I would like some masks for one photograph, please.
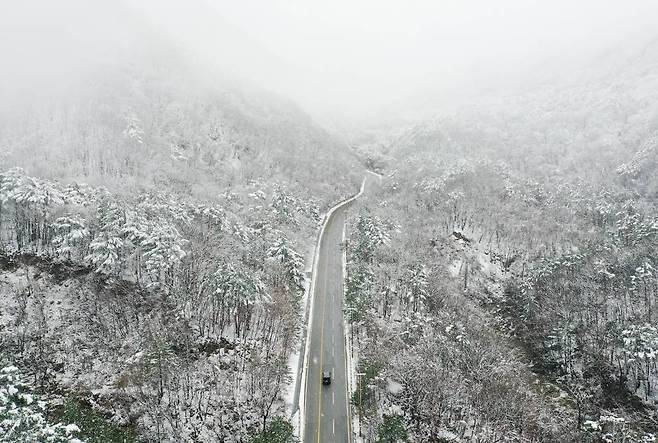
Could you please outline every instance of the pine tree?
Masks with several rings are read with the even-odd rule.
[[[237,268],[230,263],[224,263],[212,276],[209,283],[212,291],[211,298],[211,314],[213,330],[219,325],[220,333],[232,320],[237,334],[244,333],[249,326],[253,307],[257,304],[267,299],[263,285],[259,278]]]
[[[279,236],[268,249],[267,253],[269,258],[276,260],[282,266],[287,277],[287,283],[289,288],[298,293],[303,291],[305,282],[304,265],[303,257],[292,248],[285,237]]]
[[[126,223],[126,212],[109,194],[105,194],[101,198],[98,204],[98,232],[89,246],[90,252],[85,258],[95,267],[97,273],[101,273],[109,275],[118,275],[122,270],[123,264],[122,262],[125,255],[123,237],[121,232],[122,228]]]
[[[406,442],[408,438],[408,433],[405,426],[404,417],[397,415],[389,415],[383,414],[383,421],[379,429],[377,443],[397,443]]]
[[[24,443],[29,442],[72,443],[84,443],[74,436],[81,430],[75,424],[49,423],[46,418],[46,403],[37,399],[30,391],[27,384],[23,380],[18,368],[14,366],[8,366],[0,369],[0,439],[4,442]]]
[[[51,242],[55,249],[56,254],[71,259],[74,254],[76,249],[82,249],[84,244],[89,236],[89,232],[85,227],[86,222],[79,214],[70,214],[57,218],[51,225],[51,229],[55,232]]]
[[[143,251],[144,266],[151,277],[152,285],[160,285],[173,278],[173,271],[186,255],[184,248],[188,241],[182,238],[177,229],[172,226],[158,224],[153,229],[139,244]]]

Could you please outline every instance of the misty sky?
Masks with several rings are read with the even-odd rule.
[[[314,101],[338,107],[368,106],[452,87],[468,87],[469,82],[484,83],[489,79],[495,81],[534,66],[567,62],[582,55],[592,54],[624,41],[646,39],[658,26],[658,2],[651,0],[616,1],[602,0],[451,0],[421,0],[403,1],[381,0],[336,0],[319,2],[306,0],[254,1],[208,0],[228,20],[239,27],[287,64],[291,71],[291,84],[282,86],[304,101]]]
[[[605,49],[616,48],[630,42],[639,45],[658,35],[658,3],[654,0],[495,0],[414,0],[404,1],[380,0],[238,0],[125,0],[115,2],[99,0],[27,0],[20,2],[4,2],[0,16],[0,45],[4,60],[0,79],[4,88],[32,87],[31,82],[41,79],[40,87],[48,87],[98,57],[111,57],[117,47],[129,47],[143,38],[132,29],[144,23],[199,59],[210,61],[238,78],[244,78],[292,98],[312,111],[331,112],[348,116],[367,113],[384,105],[388,106],[457,91],[476,92],[501,84],[518,82],[528,73],[564,69]],[[135,14],[136,19],[116,9],[120,3]]]

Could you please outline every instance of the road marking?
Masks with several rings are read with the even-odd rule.
[[[317,442],[320,443],[321,418],[322,404],[322,378],[323,350],[324,323],[325,319],[326,295],[327,278],[326,259],[325,261],[325,278],[323,284],[324,294],[323,298],[322,311],[321,334],[320,351],[320,367],[319,365],[320,376],[319,378],[321,382],[319,387],[318,408],[318,415],[317,438]]]
[[[323,240],[330,221],[335,212],[356,200],[364,193],[366,183],[368,176],[366,175],[362,180],[359,192],[355,195],[337,204],[330,209],[325,216],[316,245],[312,269],[312,276],[309,294],[309,311],[304,354],[305,354],[302,365],[301,380],[303,397],[300,400],[300,406],[307,408],[308,401],[309,379],[308,374],[310,371],[310,351],[312,338],[314,305],[316,292],[316,284],[319,274],[319,264]],[[349,399],[349,394],[347,400],[345,403],[347,412],[348,442],[352,443],[352,426],[350,410],[351,406]],[[341,300],[344,300],[344,283],[345,273],[343,272],[345,264],[345,251],[343,250],[342,259],[343,267],[340,271],[342,289]],[[300,421],[302,439],[306,442],[306,436],[307,420]],[[347,356],[345,353],[345,374],[349,377]],[[342,240],[345,241],[345,220],[343,224]],[[345,384],[346,394],[349,393],[349,381]],[[324,320],[324,303],[326,303],[326,296],[323,300],[323,322]],[[335,294],[332,292],[332,301],[335,305]],[[324,324],[321,333],[321,343],[323,338]],[[318,420],[321,416],[321,410],[318,411]],[[343,344],[347,353],[347,347],[345,342]],[[311,362],[317,363],[316,357]],[[342,318],[342,312],[339,312],[340,318]],[[319,440],[319,426],[318,428],[318,442]],[[325,280],[325,293],[326,291],[326,278]],[[339,304],[338,309],[342,310]],[[318,406],[321,408],[321,401]]]
[[[335,419],[332,419],[332,432],[335,436]]]
[[[351,400],[349,394],[350,378],[350,368],[348,368],[348,356],[349,348],[347,343],[348,335],[344,333],[343,340],[344,351],[343,355],[346,379],[345,386],[346,411],[347,417],[346,417],[348,433],[348,443],[352,443],[352,425]],[[344,308],[345,302],[345,290],[346,256],[347,252],[345,247],[341,255],[341,267],[340,271],[341,275],[341,292],[342,296],[341,309]],[[342,242],[345,246],[346,236],[346,221],[344,221],[342,231]],[[346,320],[343,314],[342,318],[343,322],[342,326],[343,328],[343,332],[346,332]],[[362,186],[362,189],[365,185],[365,179]]]
[[[335,404],[335,393],[336,392],[332,391],[332,404]]]

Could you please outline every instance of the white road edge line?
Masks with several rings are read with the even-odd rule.
[[[344,317],[343,321],[344,335],[345,344],[344,342],[346,383],[346,420],[348,424],[348,442],[351,443],[352,439],[353,419],[351,412],[351,394],[353,391],[353,375],[351,370],[352,366],[351,357],[351,348],[350,343],[351,331],[347,320]],[[346,294],[345,281],[347,277],[346,261],[346,248],[342,252],[343,290],[343,304]],[[346,228],[344,225],[343,228],[342,238],[343,244],[346,240]]]
[[[355,200],[363,194],[367,177],[363,178],[360,190],[357,194],[333,206],[325,215],[323,223],[317,241],[313,261],[311,283],[309,290],[309,309],[307,330],[304,357],[304,364],[302,370],[300,385],[299,407],[301,411],[299,415],[300,419],[300,441],[304,441],[305,428],[306,422],[305,417],[307,374],[308,368],[310,341],[310,335],[312,328],[314,300],[315,300],[315,286],[319,256],[320,247],[326,226],[332,215],[337,209]]]

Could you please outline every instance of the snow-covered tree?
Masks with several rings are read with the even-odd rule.
[[[634,430],[626,419],[605,411],[603,412],[598,420],[586,420],[583,424],[583,429],[586,435],[590,436],[597,441],[605,443],[622,443],[626,442],[649,443],[656,443],[656,434],[650,433],[641,433]]]
[[[427,298],[429,285],[427,268],[421,264],[417,264],[406,270],[399,283],[401,293],[399,294],[403,300],[404,304],[410,309],[415,312],[421,309]]]
[[[225,220],[226,215],[224,210],[218,205],[212,205],[200,204],[195,206],[194,206],[192,211],[195,216],[203,222],[217,230],[221,230],[224,226]]]
[[[93,265],[97,273],[118,275],[122,271],[123,261],[125,254],[125,248],[124,239],[121,231],[126,222],[126,211],[115,198],[107,193],[99,199],[97,210],[97,220],[98,228],[95,236],[89,246],[90,252],[85,258]]]
[[[21,168],[14,168],[0,176],[0,200],[4,206],[8,204],[14,208],[14,232],[18,250],[23,250],[31,246],[31,252],[39,252],[40,248],[48,244],[48,226],[53,208],[64,203],[64,195],[58,183],[27,176]]]
[[[86,257],[95,268],[95,272],[109,275],[112,274],[118,274],[121,270],[121,261],[124,250],[124,240],[111,231],[100,231],[89,245],[90,252]]]
[[[361,263],[351,265],[348,269],[348,273],[346,281],[345,296],[346,309],[349,321],[353,322],[357,322],[365,318],[372,303],[372,289],[375,279],[375,274],[370,268]]]
[[[259,277],[237,267],[227,262],[221,265],[212,275],[208,284],[211,291],[210,296],[210,312],[205,313],[203,317],[210,317],[210,327],[213,332],[221,332],[233,322],[236,334],[243,334],[250,325],[251,317],[255,305],[267,299],[264,287]]]
[[[287,239],[282,236],[275,240],[270,246],[267,251],[268,257],[278,262],[282,267],[287,278],[287,285],[298,294],[304,290],[305,277],[304,270],[304,261],[302,255],[295,251],[288,243]]]
[[[141,126],[141,123],[138,117],[134,113],[130,113],[125,116],[126,126],[123,132],[123,135],[134,142],[139,145],[143,144],[144,132]]]
[[[656,362],[658,359],[658,329],[652,325],[646,324],[640,325],[632,325],[622,331],[621,336],[623,344],[623,350],[627,357],[627,364],[630,368],[636,382],[635,391],[643,384],[645,388],[645,394],[648,399],[652,392],[651,378],[656,372]]]
[[[182,238],[177,229],[172,226],[157,224],[153,229],[140,243],[143,253],[143,257],[144,265],[151,278],[153,284],[161,284],[166,282],[168,277],[172,278],[171,272],[183,259],[186,255],[184,248],[187,245],[188,241]]]
[[[6,366],[0,370],[0,441],[5,442],[28,443],[84,443],[75,436],[81,431],[75,424],[51,423],[47,421],[46,403],[40,400],[32,393],[22,377],[18,368],[14,366]]]
[[[390,224],[383,221],[377,216],[369,216],[361,213],[358,217],[355,223],[355,231],[352,237],[352,250],[359,260],[370,262],[377,247],[388,244],[390,240],[390,233],[391,228]]]
[[[89,236],[89,232],[85,226],[86,222],[79,214],[70,214],[65,216],[59,217],[52,222],[51,227],[54,232],[51,242],[55,249],[56,254],[63,256],[69,259],[75,254],[77,248],[81,248]]]
[[[286,191],[282,186],[276,185],[274,188],[270,205],[277,218],[282,222],[294,225],[299,224],[295,216],[297,202],[293,195]]]

